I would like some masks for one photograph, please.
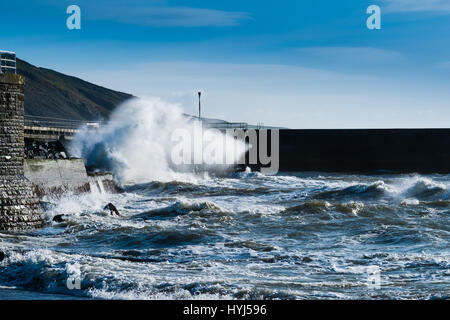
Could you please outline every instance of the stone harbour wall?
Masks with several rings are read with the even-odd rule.
[[[88,177],[83,159],[62,159],[58,160],[46,159],[25,159],[25,177],[35,185],[35,190],[39,196],[48,195],[54,195],[63,194],[67,192],[81,193],[89,191],[89,184]]]
[[[24,84],[25,80],[22,76],[13,74],[0,74],[0,230],[23,230],[41,227],[44,225],[43,213],[39,205],[39,201],[32,184],[24,176]]]
[[[37,158],[35,159],[25,159],[24,166],[25,169],[24,174],[27,179],[33,183],[37,195],[41,198],[45,196],[58,196],[71,193],[74,194],[79,194],[92,192],[95,193],[117,193],[121,191],[115,182],[112,174],[108,173],[88,173],[85,166],[83,159],[41,159]]]

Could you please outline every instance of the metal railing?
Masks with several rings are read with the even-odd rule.
[[[26,115],[24,118],[24,122],[25,126],[32,127],[45,127],[63,129],[76,130],[83,126],[86,126],[96,128],[100,127],[104,123],[100,122],[91,122],[79,120],[71,120],[59,118],[53,118],[36,116],[32,116]]]
[[[77,130],[82,127],[86,127],[94,129],[99,128],[104,125],[105,125],[105,121],[97,121],[71,120],[67,119],[37,116],[25,115],[24,120],[24,125],[29,128],[37,128],[41,127],[50,128],[70,130]],[[203,126],[210,128],[222,130],[229,129],[248,129],[248,123],[210,122],[205,122]]]
[[[0,50],[0,73],[12,73],[16,74],[16,55],[14,52],[4,51]]]
[[[206,123],[205,126],[210,128],[217,129],[242,129],[246,130],[248,128],[248,124],[246,123]]]
[[[239,122],[235,123],[223,121],[224,120],[205,118],[201,118],[187,114],[183,114],[183,116],[187,118],[188,120],[197,121],[201,121],[203,125],[204,126],[209,128],[218,129],[248,129],[248,124],[243,122]]]

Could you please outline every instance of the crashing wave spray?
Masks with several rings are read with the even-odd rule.
[[[180,172],[179,167],[175,166],[172,161],[173,133],[180,130],[193,133],[191,136],[195,137],[195,121],[190,120],[182,114],[181,110],[178,106],[167,103],[158,98],[146,99],[134,98],[120,105],[112,114],[109,122],[94,131],[90,128],[82,128],[69,147],[70,152],[73,156],[82,157],[85,161],[86,165],[101,169],[112,171],[121,184],[135,183],[143,183],[153,181],[192,180],[192,173]],[[210,148],[211,141],[225,141],[226,145],[235,145],[234,138],[218,131],[212,134],[221,135],[215,139],[207,138]],[[245,152],[245,147],[238,147],[243,152],[236,152],[232,155],[237,159]]]

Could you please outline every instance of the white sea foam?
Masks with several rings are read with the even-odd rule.
[[[450,265],[448,247],[448,206],[427,207],[429,203],[444,200],[448,191],[448,176],[389,175],[367,176],[328,175],[324,177],[315,175],[287,176],[250,176],[248,172],[241,177],[196,179],[194,183],[178,182],[150,183],[124,189],[125,193],[114,195],[102,193],[59,197],[47,211],[48,218],[58,214],[67,214],[68,224],[51,223],[49,227],[27,234],[0,234],[0,241],[6,257],[0,264],[0,285],[42,292],[109,299],[220,299],[363,298],[375,293],[387,298],[412,298],[445,297]],[[366,266],[380,266],[382,281],[381,291],[368,292],[366,284]],[[66,289],[66,280],[71,274],[81,278],[82,291]],[[112,217],[102,209],[107,202],[115,203],[121,213],[121,217]],[[314,197],[329,191],[333,192],[320,201]],[[294,214],[287,214],[284,208],[294,208]]]

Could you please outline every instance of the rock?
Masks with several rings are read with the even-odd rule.
[[[64,221],[63,216],[65,215],[57,215],[53,217],[53,221],[59,223],[63,222]]]
[[[0,251],[0,262],[4,260],[5,259],[5,255],[4,252]]]
[[[120,216],[119,212],[115,206],[111,203],[107,204],[104,208],[104,210],[110,209],[109,210],[111,215],[116,214],[118,216]]]

